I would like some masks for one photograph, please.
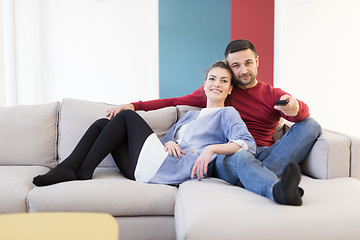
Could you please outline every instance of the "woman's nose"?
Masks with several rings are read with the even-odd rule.
[[[221,81],[218,80],[214,81],[214,86],[218,86],[216,87],[220,86],[220,82]]]

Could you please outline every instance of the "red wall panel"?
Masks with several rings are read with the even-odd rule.
[[[257,79],[270,84],[273,85],[273,76],[274,54],[274,0],[231,0],[231,40],[240,39],[248,39],[253,43],[257,51],[260,61],[259,70]]]

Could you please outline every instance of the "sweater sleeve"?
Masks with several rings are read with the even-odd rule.
[[[289,121],[294,122],[299,122],[310,116],[309,109],[309,107],[303,102],[298,99],[297,100],[299,103],[299,110],[297,115],[295,116],[286,116],[283,112],[279,111],[282,117]],[[274,97],[275,95],[275,99],[274,103],[277,99],[278,101],[282,95],[292,95],[278,88],[274,90],[276,91],[275,92]]]
[[[299,122],[310,116],[309,109],[309,107],[303,102],[297,99],[297,100],[299,103],[299,110],[297,115],[292,117],[286,116],[282,113],[282,116],[289,121],[294,122]]]
[[[196,90],[192,93],[181,97],[170,98],[160,99],[148,101],[143,101],[134,102],[130,103],[133,104],[135,108],[135,110],[142,110],[149,111],[171,106],[184,105],[196,106],[201,107],[206,107],[206,96],[202,85],[200,88]]]
[[[253,154],[255,154],[256,150],[256,143],[253,137],[248,130],[245,124],[239,114],[235,109],[231,108],[228,109],[224,119],[226,120],[224,121],[229,127],[227,133],[227,138],[230,142],[234,142],[238,144],[243,147],[244,144],[246,144],[245,150],[247,150]]]

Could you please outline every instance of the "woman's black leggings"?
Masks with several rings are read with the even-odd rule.
[[[149,126],[136,112],[129,110],[125,110],[117,114],[112,120],[110,120],[105,118],[97,120],[90,126],[73,151],[60,165],[70,167],[75,170],[78,179],[91,179],[95,169],[106,156],[110,153],[119,169],[124,176],[130,179],[135,180],[134,174],[140,152],[147,137],[153,133],[152,129]]]

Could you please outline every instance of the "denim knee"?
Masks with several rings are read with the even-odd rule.
[[[216,158],[215,163],[214,169],[213,176],[224,180],[230,183],[235,185],[239,185],[240,181],[239,176],[239,169],[242,167],[238,164],[240,164],[245,161],[247,161],[243,159],[247,159],[247,153],[252,154],[247,151],[242,150],[231,155],[220,155]]]
[[[309,133],[315,138],[319,137],[322,133],[322,127],[320,125],[314,118],[308,117],[302,121],[306,126],[306,128],[310,130]]]
[[[258,161],[253,154],[245,150],[241,150],[231,155],[226,155],[228,156],[223,155],[219,155],[216,160],[215,163],[216,168],[224,168],[231,169],[235,171],[242,168],[246,165],[253,161]]]

